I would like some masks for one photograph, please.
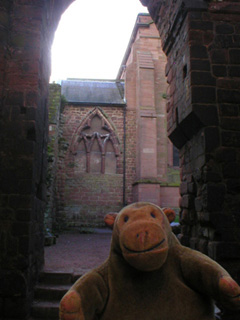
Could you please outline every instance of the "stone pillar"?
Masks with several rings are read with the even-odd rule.
[[[1,49],[0,58],[0,137],[1,144],[0,155],[1,162],[0,169],[1,190],[0,211],[0,239],[0,314],[5,319],[26,319],[29,313],[33,292],[33,288],[44,262],[44,248],[43,215],[45,203],[46,157],[46,149],[48,129],[48,115],[47,108],[48,86],[50,71],[50,49],[54,32],[63,11],[71,1],[15,0],[1,1],[0,8]]]
[[[148,6],[149,11],[157,26],[162,40],[162,45],[168,59],[166,67],[166,74],[169,85],[167,106],[168,118],[168,134],[173,143],[180,149],[181,165],[181,214],[182,234],[181,239],[182,243],[207,254],[225,267],[240,284],[240,154],[240,115],[239,111],[240,95],[240,3],[235,1],[208,1],[198,0],[194,1],[182,0],[175,1],[147,0],[141,0],[143,4]],[[239,319],[239,313],[230,315],[224,311],[221,319]]]
[[[147,201],[160,205],[160,185],[157,181],[157,118],[155,106],[155,75],[154,64],[152,54],[150,51],[139,51],[137,53],[137,84],[136,88],[137,118],[137,154],[136,177],[136,182],[133,187],[134,201]]]
[[[56,184],[57,169],[59,149],[58,145],[59,145],[60,118],[61,112],[64,106],[64,101],[61,101],[61,85],[53,83],[49,85],[49,106],[48,110],[49,120],[49,133],[47,151],[47,156],[48,164],[46,184],[47,188],[47,203],[44,216],[45,244],[47,240],[51,243],[52,239],[53,239],[52,235],[58,231],[56,223],[56,190],[57,182]]]

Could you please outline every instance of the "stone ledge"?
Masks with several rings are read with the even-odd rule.
[[[160,184],[162,183],[158,180],[154,178],[144,178],[146,179],[141,179],[134,181],[132,185],[134,186],[140,184]]]
[[[210,12],[219,13],[228,13],[239,14],[240,12],[240,4],[235,2],[216,2],[209,4],[209,10]]]

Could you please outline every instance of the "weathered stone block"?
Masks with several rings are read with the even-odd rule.
[[[213,259],[217,261],[219,261],[227,259],[239,259],[240,257],[240,244],[235,242],[230,243],[222,242],[210,242],[208,245],[208,255]]]
[[[33,217],[33,211],[30,209],[18,209],[16,213],[16,217],[18,221],[31,221],[31,220]]]
[[[9,91],[6,100],[6,105],[16,105],[20,106],[24,105],[24,96],[23,92],[19,91]]]
[[[235,105],[233,104],[221,104],[219,107],[220,110],[219,111],[221,116],[228,116],[232,117],[231,116],[235,117],[239,115],[239,107],[236,103]]]
[[[33,248],[33,244],[30,243],[30,239],[28,235],[24,236],[20,236],[18,239],[18,246],[19,250],[23,256],[24,256],[28,257],[30,253]]]
[[[216,33],[219,34],[230,34],[234,33],[234,27],[230,24],[226,23],[222,23],[216,26]]]
[[[217,77],[223,77],[227,76],[227,67],[223,65],[213,65],[212,68],[213,75]]]
[[[230,49],[229,51],[230,63],[233,64],[240,64],[240,49]]]
[[[6,297],[9,296],[13,296],[15,295],[24,297],[26,294],[27,283],[25,278],[20,272],[16,271],[2,271],[0,277],[1,281],[0,292],[1,295]]]
[[[187,194],[188,186],[187,182],[182,182],[180,186],[180,194],[182,195]]]
[[[226,147],[240,147],[240,132],[230,131],[226,131],[225,129],[222,133],[222,145]]]
[[[183,197],[181,199],[181,207],[185,208],[189,208],[190,209],[194,208],[194,197],[190,195],[183,195]]]
[[[240,179],[238,178],[233,179],[235,178],[231,179],[228,179],[226,182],[227,187],[227,191],[231,194],[236,195],[238,195],[240,191]]]
[[[192,105],[193,111],[194,113],[204,126],[209,126],[218,125],[219,121],[219,118],[218,111],[215,105],[213,104],[194,104]]]
[[[227,118],[222,118],[221,125],[222,123],[222,128],[225,130],[229,130],[238,131],[240,127],[240,118],[233,118],[225,117]]]
[[[236,154],[237,156],[236,149],[233,148],[221,147],[216,150],[216,157],[218,161],[223,162],[231,162],[236,160]]]
[[[211,152],[218,147],[219,147],[220,143],[220,137],[219,128],[217,127],[208,127],[204,129],[205,147],[205,151],[207,152]]]
[[[39,95],[37,91],[28,91],[26,95],[26,106],[31,107],[37,106]]]
[[[209,211],[217,211],[221,210],[223,202],[224,202],[224,196],[226,192],[226,188],[225,184],[222,183],[222,184],[207,183],[203,189],[202,194],[202,203],[204,208]]]
[[[192,103],[212,103],[216,101],[216,91],[214,87],[210,87],[206,86],[205,87],[197,86],[196,87],[192,87]]]
[[[193,18],[191,19],[189,25],[190,29],[198,30],[202,30],[206,31],[207,30],[213,30],[213,23],[210,21],[195,21],[195,19],[193,16],[194,15],[190,15],[190,18]],[[194,19],[193,21],[192,19],[193,19]]]
[[[212,47],[218,49],[223,49],[221,48],[227,49],[234,46],[233,37],[230,35],[216,35],[213,42]]]
[[[210,71],[210,62],[208,60],[192,59],[190,61],[190,67],[192,71],[198,70],[201,71]]]
[[[9,197],[9,206],[15,209],[21,209],[30,208],[31,206],[32,197],[28,195],[12,195],[10,196]]]
[[[206,171],[203,174],[203,180],[205,183],[208,182],[221,182],[222,178],[222,174],[220,172]]]
[[[192,70],[191,75],[191,83],[194,87],[194,85],[198,85],[215,86],[216,84],[216,79],[213,77],[212,76],[210,72],[195,71],[194,73]]]
[[[207,48],[205,46],[195,45],[191,45],[190,48],[190,54],[191,58],[198,59],[208,59],[208,57]]]
[[[30,236],[31,228],[31,224],[27,222],[16,222],[14,223],[13,223],[12,227],[12,231],[14,236]]]
[[[238,89],[240,85],[240,80],[238,79],[221,79],[221,78],[217,80],[217,87],[220,88],[229,89],[231,90]]]
[[[228,53],[227,50],[221,49],[223,50],[217,49],[219,50],[212,50],[211,53],[211,60],[213,64],[227,64],[228,60],[227,55],[228,57]]]
[[[11,298],[7,298],[5,301],[4,307],[6,316],[6,319],[12,319],[16,318],[20,320],[22,319],[22,320],[26,319],[26,315],[28,315],[30,311],[29,298],[23,297],[25,298],[19,297],[13,297]]]
[[[239,77],[240,71],[240,66],[236,65],[234,66],[228,66],[228,68],[229,76],[234,77]]]
[[[202,211],[203,205],[202,207],[202,202],[201,198],[195,198],[195,208],[197,212],[200,211]]]

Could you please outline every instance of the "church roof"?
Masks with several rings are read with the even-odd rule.
[[[124,99],[124,81],[114,80],[99,80],[77,79],[70,79],[66,80],[63,80],[61,84],[62,88],[62,94],[66,99],[70,103],[76,104],[99,105],[125,105],[126,103]]]

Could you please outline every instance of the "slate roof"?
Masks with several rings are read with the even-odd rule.
[[[126,103],[124,99],[124,81],[108,80],[98,80],[76,79],[69,79],[67,80],[63,80],[61,84],[62,88],[62,94],[66,99],[70,103],[76,104],[99,105],[125,105]]]

